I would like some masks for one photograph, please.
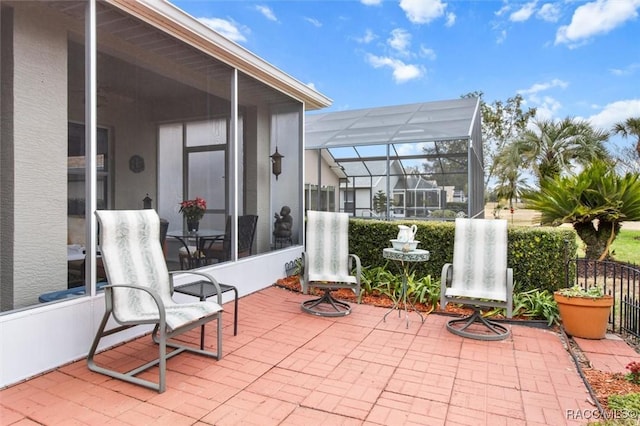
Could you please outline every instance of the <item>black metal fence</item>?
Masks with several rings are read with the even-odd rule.
[[[631,265],[610,261],[600,261],[581,258],[567,260],[566,269],[566,283],[567,287],[577,284],[586,289],[593,286],[603,286],[605,294],[613,295],[614,303],[609,318],[609,328],[612,332],[640,339],[640,269],[635,265]]]

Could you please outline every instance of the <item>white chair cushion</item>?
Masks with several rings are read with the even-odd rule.
[[[349,218],[347,213],[308,211],[306,247],[308,263],[304,268],[308,268],[309,281],[356,282],[356,278],[350,275],[348,265],[349,258],[348,231]]]
[[[506,272],[507,268],[507,220],[475,219],[467,219],[457,218],[455,224],[455,235],[453,261],[453,273],[451,287],[446,290],[446,296],[460,296],[505,301],[507,300]]]
[[[132,210],[130,211],[98,211],[97,214],[101,224],[101,250],[105,261],[104,265],[109,284],[129,284],[147,287],[158,293],[166,309],[166,319],[168,327],[173,329],[222,310],[221,306],[213,302],[177,303],[171,298],[169,276],[162,248],[159,241],[159,218],[154,210]],[[114,304],[113,313],[118,321],[125,323],[159,318],[157,306],[151,296],[145,292],[128,288],[113,288]]]

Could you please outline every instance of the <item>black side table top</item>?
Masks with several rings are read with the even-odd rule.
[[[179,286],[174,288],[174,291],[185,294],[193,296],[198,297],[203,300],[212,296],[217,295],[217,289],[211,282],[202,280],[184,285]],[[230,285],[219,283],[220,288],[222,293],[233,290],[235,290],[235,287]]]
[[[217,295],[217,290],[212,282],[205,280],[201,280],[195,282],[175,287],[174,286],[174,291],[180,293],[196,297],[203,301],[210,297]],[[234,302],[234,336],[237,335],[238,311],[238,292],[236,287],[231,285],[218,283],[222,293],[229,291],[234,291],[235,295]],[[201,333],[201,348],[204,347],[204,333]]]

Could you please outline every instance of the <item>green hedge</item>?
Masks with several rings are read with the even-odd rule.
[[[517,291],[527,291],[533,289],[547,289],[551,291],[564,286],[564,272],[565,244],[568,257],[575,257],[577,248],[576,235],[572,228],[508,226],[508,264],[513,269],[514,281]],[[416,239],[420,241],[419,247],[430,251],[430,260],[416,266],[416,276],[430,275],[439,281],[443,264],[452,262],[455,226],[453,222],[433,221],[385,221],[357,219],[351,219],[349,234],[350,251],[360,257],[363,266],[370,267],[385,265],[388,261],[382,257],[382,249],[390,246],[389,240],[396,238],[399,224],[417,225]],[[393,270],[397,266],[389,265],[389,269]]]

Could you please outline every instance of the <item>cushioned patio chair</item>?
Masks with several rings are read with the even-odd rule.
[[[309,313],[324,316],[343,316],[350,313],[351,308],[348,303],[335,299],[330,292],[335,289],[342,288],[350,288],[358,298],[361,288],[361,264],[358,256],[349,253],[348,236],[349,215],[344,213],[308,211],[306,227],[306,251],[302,253],[303,263],[303,274],[301,278],[301,285],[303,293],[308,294],[311,287],[323,289],[325,291],[322,297],[302,302],[302,309]],[[355,275],[350,274],[355,264]]]
[[[513,269],[507,267],[507,220],[467,219],[458,218],[455,222],[455,233],[453,263],[443,265],[441,280],[441,309],[445,309],[447,303],[465,304],[473,308],[473,314],[463,318],[449,320],[446,325],[448,330],[461,336],[481,340],[500,340],[506,338],[510,333],[509,329],[483,317],[480,309],[486,307],[498,307],[505,308],[507,317],[512,318]]]
[[[173,300],[173,276],[168,272],[159,238],[160,222],[156,211],[148,210],[96,211],[101,228],[101,252],[109,285],[104,286],[106,309],[87,358],[89,370],[162,392],[166,389],[166,359],[187,351],[218,359],[222,359],[222,292],[215,278],[207,273],[178,271],[179,274],[193,274],[210,281],[217,288],[217,302],[201,301],[186,303],[178,303]],[[94,356],[102,337],[108,336],[134,326],[143,324],[154,325],[151,337],[158,345],[159,355],[157,359],[127,372],[122,372],[99,366],[95,363]],[[214,320],[217,321],[217,352],[212,352],[168,340],[178,335]],[[157,383],[137,377],[142,372],[155,365],[159,366],[159,379]],[[109,329],[105,328],[111,316],[119,325]],[[167,347],[174,349],[167,354]]]

